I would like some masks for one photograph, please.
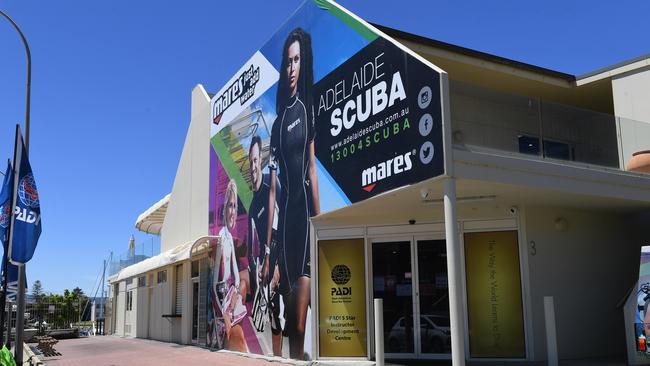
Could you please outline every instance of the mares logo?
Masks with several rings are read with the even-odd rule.
[[[412,168],[411,156],[414,152],[407,152],[407,153],[400,155],[371,167],[363,170],[362,173],[362,189],[370,193],[376,186],[377,182],[389,177],[395,175],[411,170]]]
[[[240,105],[242,105],[254,95],[256,85],[260,79],[260,68],[252,65],[246,70],[215,100],[212,113],[213,117],[213,122],[218,125],[224,112],[237,100],[240,99]]]

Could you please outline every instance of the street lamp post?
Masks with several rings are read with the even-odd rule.
[[[25,148],[27,152],[29,152],[30,130],[30,107],[31,85],[31,54],[29,46],[26,39],[24,35],[18,26],[7,14],[0,10],[0,14],[9,21],[16,30],[20,36],[25,48],[27,63],[27,72],[26,95],[25,125]]]
[[[26,264],[18,265],[19,270],[18,277],[17,309],[16,334],[15,350],[14,352],[16,363],[22,366],[23,356],[23,349],[22,336],[24,325],[25,293],[24,295]],[[25,48],[26,53],[27,65],[26,105],[25,118],[25,150],[29,153],[30,127],[30,106],[31,84],[31,54],[29,46],[25,37],[21,30],[15,22],[7,14],[0,10],[0,14],[10,22],[20,36]],[[2,317],[4,317],[4,310],[6,302],[9,256],[5,254],[4,295],[0,301],[0,305]],[[5,248],[5,253],[8,253],[9,242]]]

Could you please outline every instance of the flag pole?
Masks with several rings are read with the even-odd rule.
[[[20,127],[17,123],[16,128],[13,165],[14,177],[11,201],[11,211],[9,230],[7,254],[9,262],[11,258],[12,246],[15,222],[15,215],[16,199],[19,181],[18,176],[20,168],[20,164],[22,159],[22,140],[20,131]],[[18,344],[18,321],[16,324],[16,334],[14,350],[17,350]],[[10,343],[10,338],[11,324],[8,322],[8,331],[7,342]],[[19,306],[21,304],[18,304],[17,313],[17,317],[21,310]],[[19,283],[21,277],[20,266],[19,268]],[[20,356],[22,361],[22,345],[20,346],[21,352]],[[21,292],[19,289],[18,293],[24,293],[24,286]],[[7,264],[6,271],[8,274],[9,269]],[[8,283],[5,284],[8,291]],[[10,315],[7,319],[11,319]]]
[[[12,25],[18,33],[21,38],[25,49],[27,62],[27,74],[26,97],[25,127],[26,133],[25,146],[25,150],[29,152],[30,128],[30,113],[31,79],[31,52],[26,38],[21,30],[11,17],[0,10],[0,15],[7,19]],[[18,296],[18,312],[23,314],[23,315],[18,318],[24,318],[24,291],[24,287],[19,287]],[[17,338],[15,339],[21,343],[16,345],[15,359],[18,364],[21,365],[23,359],[22,348],[22,338]],[[19,286],[22,279],[24,281],[26,269],[26,265],[24,264],[19,267]],[[17,332],[20,327],[21,337],[24,324],[17,324]],[[15,179],[14,186],[16,186],[17,176],[14,175]],[[11,215],[13,223],[13,210]],[[20,302],[21,296],[22,293],[22,302]],[[14,206],[15,204],[15,196],[14,198]]]
[[[10,217],[11,217],[8,229],[5,234],[7,238],[2,238],[4,251],[3,261],[2,286],[2,295],[0,298],[0,345],[6,344],[10,349],[10,321],[8,321],[10,312],[8,311],[6,317],[5,315],[8,286],[9,258],[9,254],[8,250],[9,246],[9,233],[12,229],[14,215],[13,214],[13,206],[10,206]],[[2,331],[6,320],[8,329],[6,343],[4,338],[5,332]],[[13,186],[10,192],[9,201],[13,204]],[[7,166],[11,165],[10,159]],[[14,179],[15,175],[13,175]]]
[[[17,308],[16,311],[16,318],[14,350],[14,358],[17,364],[22,365],[23,355],[23,347],[24,311],[24,287],[25,265],[21,263],[14,263],[18,268],[18,289],[16,301]],[[16,136],[14,156],[14,188],[12,194],[12,212],[15,212],[16,204],[18,193],[18,188],[20,180],[20,169],[22,161],[23,141],[20,128],[20,125],[16,124]],[[11,216],[9,235],[9,241],[8,249],[9,261],[13,263],[11,260],[14,232],[15,214]]]
[[[24,330],[25,296],[25,264],[19,264],[18,267],[19,271],[18,276],[18,281],[17,304],[15,346],[14,348],[15,352],[14,357],[17,363],[18,364],[22,365],[23,361],[23,334]]]

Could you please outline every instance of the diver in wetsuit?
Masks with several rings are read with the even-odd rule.
[[[282,191],[280,195],[278,235],[281,247],[280,290],[285,298],[286,312],[285,332],[289,337],[290,357],[296,359],[304,359],[304,338],[307,313],[310,302],[310,260],[309,237],[309,217],[319,214],[320,208],[314,148],[315,133],[313,104],[311,92],[313,84],[313,62],[310,35],[298,27],[290,33],[284,44],[276,100],[277,117],[272,127],[270,167],[271,171],[271,182],[268,208],[272,208],[271,203],[275,201],[276,191],[275,179],[278,172]],[[272,214],[268,215],[267,238],[270,237]]]
[[[248,154],[253,195],[248,213],[250,220],[248,237],[251,247],[249,251],[251,267],[251,278],[254,278],[258,266],[260,271],[259,286],[264,286],[268,283],[269,270],[272,277],[270,285],[269,304],[269,315],[271,324],[273,353],[277,356],[282,356],[282,326],[280,320],[280,297],[277,286],[279,279],[278,257],[280,249],[275,240],[276,230],[272,228],[271,240],[267,240],[267,229],[269,213],[270,174],[262,174],[262,161],[261,157],[262,141],[256,134],[252,139]],[[276,193],[280,193],[280,186],[276,179],[275,185]],[[252,289],[254,294],[256,289]]]

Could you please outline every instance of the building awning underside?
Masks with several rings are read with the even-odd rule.
[[[192,258],[208,252],[211,246],[216,246],[220,237],[210,236],[205,236],[177,246],[169,250],[123,269],[115,275],[109,278],[110,283],[117,282],[129,278],[143,275],[153,270],[160,268]]]
[[[138,216],[135,226],[139,230],[151,234],[159,235],[164,221],[171,194],[168,194],[153,205],[144,212]]]

